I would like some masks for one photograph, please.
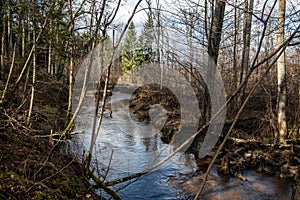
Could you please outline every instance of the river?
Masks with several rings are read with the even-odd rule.
[[[159,133],[149,133],[153,131],[146,123],[129,120],[128,110],[120,107],[112,113],[112,118],[109,117],[109,113],[105,111],[101,128],[94,147],[92,165],[96,167],[101,174],[106,174],[106,180],[110,181],[130,175],[144,170],[165,157],[172,151],[172,146],[164,143],[160,140]],[[189,175],[197,170],[197,166],[191,156],[183,154],[177,154],[156,170],[130,182],[123,183],[113,187],[118,193],[122,199],[179,199],[191,197],[199,185],[197,178]],[[267,177],[251,171],[244,173],[249,181],[244,181],[234,178],[225,178],[218,175],[216,168],[211,171],[211,180],[208,184],[208,189],[204,195],[203,199],[289,199],[291,192],[291,184],[288,182],[281,181],[273,177]],[[76,121],[74,131],[81,132],[73,139],[72,146],[81,155],[82,150],[88,151],[91,140],[92,125],[94,113],[94,97],[91,95],[86,98]],[[131,97],[127,94],[116,92],[111,104],[118,103]],[[110,197],[102,191],[97,191],[107,198]],[[141,137],[139,136],[151,135],[151,137]]]

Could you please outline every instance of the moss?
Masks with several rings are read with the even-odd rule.
[[[40,192],[36,193],[35,199],[38,200],[53,200],[51,199],[56,200],[58,199],[58,197],[50,193],[44,192]]]

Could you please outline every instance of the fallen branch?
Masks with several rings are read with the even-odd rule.
[[[95,176],[97,175],[94,175],[94,174],[91,170],[87,169],[89,177],[91,177],[95,182],[97,185],[99,187],[103,189],[115,199],[117,200],[121,200],[121,199],[117,193],[113,190],[107,187],[107,186],[104,182],[100,180],[101,179]]]
[[[56,133],[54,134],[50,135],[52,134],[48,135],[36,135],[33,137],[40,138],[48,138],[52,136],[52,137],[57,136],[61,136],[61,133]],[[70,133],[66,134],[68,135],[73,135],[82,134],[82,132],[72,132]]]
[[[17,120],[6,113],[6,112],[5,110],[3,114],[10,120],[10,121],[15,123],[20,127],[21,127],[26,130],[29,131],[31,130],[27,127],[23,125]]]

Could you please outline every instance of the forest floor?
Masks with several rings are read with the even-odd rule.
[[[94,193],[85,177],[80,164],[76,156],[72,157],[61,154],[60,145],[53,145],[56,141],[49,139],[50,132],[56,134],[64,128],[67,122],[66,113],[68,88],[45,73],[39,75],[35,90],[36,97],[34,102],[33,111],[30,124],[26,126],[26,119],[28,111],[31,90],[27,88],[24,93],[23,87],[15,88],[9,88],[4,103],[0,108],[0,199],[96,199],[97,197]],[[1,89],[4,83],[0,81]]]

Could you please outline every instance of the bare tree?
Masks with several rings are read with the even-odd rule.
[[[251,31],[252,17],[254,0],[246,0],[245,3],[245,15],[243,33],[243,46],[242,55],[241,66],[240,79],[239,83],[242,83],[244,80],[249,69],[249,63],[250,47]],[[237,103],[236,107],[239,108],[241,105],[244,94],[246,87],[244,87],[244,88],[238,96],[236,104]]]
[[[278,123],[278,129],[279,133],[276,134],[275,139],[281,143],[285,143],[285,140],[287,136],[287,131],[286,110],[287,94],[286,81],[286,72],[285,57],[285,53],[283,52],[280,56],[277,61],[278,85],[277,109],[278,119],[277,117]],[[278,29],[277,46],[283,45],[282,44],[284,40],[284,35],[285,31],[284,30],[285,20],[286,0],[279,0],[278,9]]]

